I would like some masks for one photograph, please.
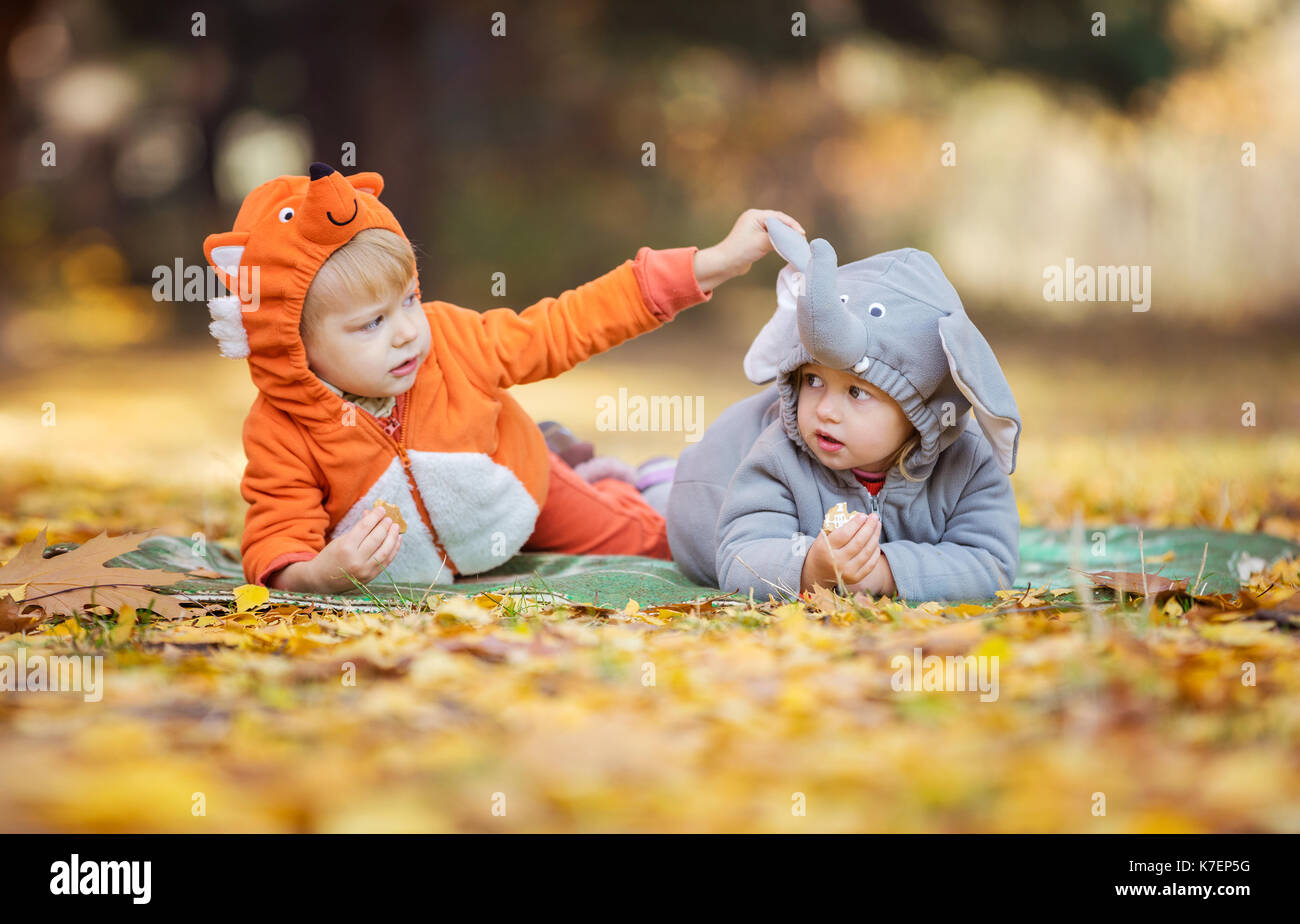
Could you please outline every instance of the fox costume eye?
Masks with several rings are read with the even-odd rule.
[[[286,223],[294,217],[294,211],[292,207],[284,207],[279,214],[279,219],[282,223]]]

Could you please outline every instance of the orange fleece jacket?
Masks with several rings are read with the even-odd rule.
[[[313,559],[331,539],[352,527],[379,498],[397,505],[408,525],[400,551],[387,570],[394,580],[427,583],[487,570],[506,562],[528,540],[547,494],[550,460],[542,433],[506,389],[561,374],[583,360],[670,321],[678,311],[712,297],[700,289],[693,270],[694,246],[658,251],[642,246],[635,257],[592,281],[516,312],[508,307],[478,312],[438,300],[422,303],[432,329],[432,347],[411,388],[398,398],[399,427],[390,437],[377,419],[331,390],[310,370],[298,330],[303,301],[317,270],[332,253],[364,228],[384,228],[406,237],[389,209],[378,200],[384,180],[372,171],[345,177],[325,165],[313,165],[312,176],[282,176],[260,185],[246,197],[231,231],[209,235],[204,253],[232,294],[211,301],[212,329],[226,356],[247,358],[258,393],[242,430],[247,463],[240,490],[248,504],[241,550],[246,579],[259,584],[288,563]]]

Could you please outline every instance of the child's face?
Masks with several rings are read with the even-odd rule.
[[[417,293],[417,281],[414,276],[406,289],[389,301],[370,305],[350,304],[331,304],[315,306],[320,312],[315,328],[308,331],[304,339],[309,366],[316,374],[346,392],[369,397],[395,396],[404,393],[413,385],[416,371],[428,355],[431,343],[430,327]],[[414,357],[415,362],[398,373],[392,371]]]
[[[808,362],[800,368],[797,417],[800,434],[818,459],[827,467],[838,470],[857,468],[872,471],[882,471],[892,455],[912,434],[914,429],[898,404],[883,391],[850,373]]]

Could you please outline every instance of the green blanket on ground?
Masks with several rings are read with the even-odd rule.
[[[370,583],[368,591],[332,596],[272,590],[270,601],[375,612],[444,593],[510,592],[540,599],[623,608],[630,598],[643,605],[679,603],[721,595],[719,591],[692,583],[670,562],[646,557],[520,554],[498,568],[461,581],[424,586],[391,583],[382,577]],[[1195,582],[1206,557],[1198,588],[1209,593],[1233,593],[1251,572],[1300,553],[1300,546],[1263,533],[1236,533],[1205,529],[1142,529],[1142,546],[1147,572]],[[206,558],[197,558],[188,538],[164,535],[145,538],[139,549],[105,562],[108,566],[188,571],[207,568],[221,576],[191,577],[165,589],[204,602],[231,602],[234,588],[246,583],[237,555],[217,543],[206,544]],[[1021,532],[1021,559],[1016,587],[1073,587],[1071,531],[1024,526]],[[1086,571],[1140,571],[1139,536],[1136,526],[1088,527],[1083,533],[1080,568]],[[1173,550],[1173,559],[1155,562]]]

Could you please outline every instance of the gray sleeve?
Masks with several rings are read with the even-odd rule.
[[[770,594],[780,600],[799,595],[803,563],[812,539],[800,533],[794,498],[779,463],[771,452],[756,451],[747,455],[731,481],[718,519],[716,564],[720,590],[752,594],[756,601],[765,601]]]
[[[716,545],[715,539],[717,520],[725,493],[725,485],[702,481],[674,481],[669,497],[666,518],[669,543],[674,562],[687,577],[700,584],[711,587],[717,586],[715,571]]]
[[[1020,523],[1019,514],[1010,480],[999,468],[992,452],[985,452],[967,482],[938,543],[922,543],[905,540],[881,542],[882,554],[886,557],[899,595],[910,601],[986,600],[992,598],[997,590],[1012,588],[1018,569]]]

